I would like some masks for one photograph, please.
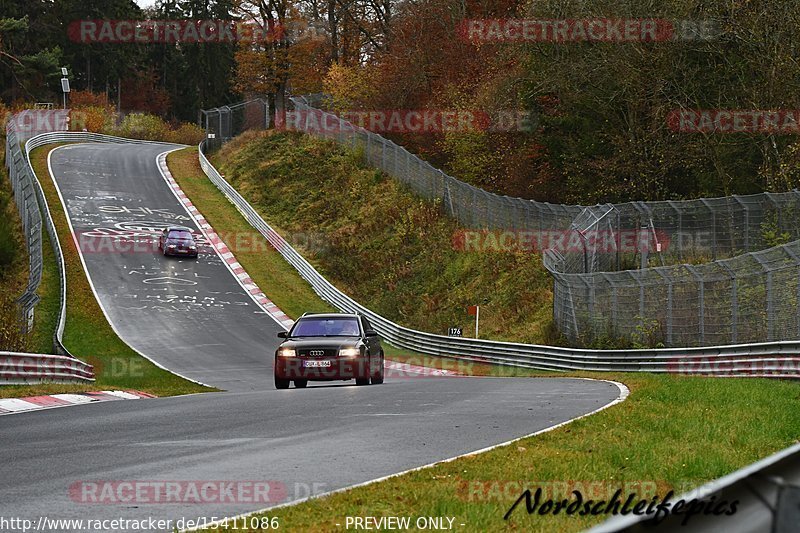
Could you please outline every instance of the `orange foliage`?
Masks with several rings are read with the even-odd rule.
[[[170,108],[171,103],[169,94],[166,90],[158,86],[158,75],[151,70],[141,73],[133,79],[128,79],[122,82],[121,108],[128,111],[136,111],[149,113],[161,116],[166,115]]]
[[[71,108],[90,107],[105,107],[109,106],[107,95],[104,93],[94,93],[88,90],[82,91],[72,91],[69,95],[69,104]]]

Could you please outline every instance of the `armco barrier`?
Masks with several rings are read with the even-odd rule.
[[[8,173],[24,234],[29,259],[28,268],[28,281],[25,291],[17,300],[21,314],[21,327],[23,331],[29,331],[32,327],[34,309],[40,298],[36,293],[41,281],[43,264],[42,253],[42,220],[41,213],[30,174],[27,170],[27,163],[19,144],[20,140],[14,127],[15,121],[11,120],[6,130],[5,160]]]
[[[643,335],[673,347],[799,340],[800,336],[800,287],[797,274],[800,269],[800,190],[675,201],[630,202],[590,206],[558,205],[490,193],[448,175],[390,140],[317,107],[327,99],[323,94],[291,98],[295,111],[287,114],[283,127],[331,140],[355,150],[371,165],[378,168],[429,200],[439,200],[444,210],[464,228],[493,231],[516,238],[528,238],[546,252],[544,266],[554,277],[553,312],[555,326],[572,343],[585,345],[601,339],[627,339]],[[790,245],[775,247],[769,235],[778,235]]]
[[[77,359],[65,356],[21,353],[11,352],[0,352],[0,385],[25,384],[48,382],[95,382],[92,366]]]
[[[586,533],[595,533],[663,531],[677,531],[689,533],[713,531],[724,531],[728,533],[793,533],[798,531],[798,510],[800,506],[800,444],[796,444],[764,459],[682,495],[677,495],[671,500],[673,504],[681,499],[687,502],[694,500],[716,503],[739,501],[735,514],[728,516],[716,516],[712,513],[696,513],[687,518],[686,510],[681,514],[671,514],[656,526],[645,522],[646,516],[617,516],[591,529]]]
[[[152,141],[143,141],[85,132],[56,131],[35,135],[27,140],[23,151],[19,151],[18,140],[14,134],[7,136],[6,154],[15,153],[14,166],[14,174],[17,180],[26,180],[28,193],[34,195],[41,209],[41,222],[50,238],[59,271],[60,297],[57,326],[53,336],[54,350],[62,356],[0,352],[0,384],[28,384],[38,382],[94,381],[94,375],[91,366],[78,360],[72,356],[62,342],[66,311],[66,278],[64,261],[60,241],[41,184],[32,167],[29,156],[33,149],[49,144],[67,142],[148,143]],[[32,295],[38,286],[38,282],[29,285]],[[41,256],[39,252],[39,277],[41,270]],[[29,207],[37,202],[31,203],[29,198]],[[39,247],[41,239],[39,235]]]
[[[243,215],[299,273],[322,299],[344,312],[358,312],[364,314],[383,338],[397,347],[422,353],[472,361],[556,371],[582,370],[591,371],[644,372],[686,374],[701,374],[738,377],[753,376],[792,378],[800,377],[800,341],[789,341],[709,347],[630,350],[587,350],[475,339],[449,337],[415,330],[401,326],[371,311],[340,291],[326,279],[266,222],[252,207],[217,171],[204,154],[204,142],[199,147],[200,166],[209,178]]]

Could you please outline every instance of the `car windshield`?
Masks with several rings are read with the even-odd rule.
[[[359,328],[357,319],[346,317],[340,318],[304,318],[299,320],[292,331],[291,336],[296,337],[327,336],[355,336],[359,335]]]
[[[173,240],[188,241],[193,239],[192,235],[190,231],[180,230],[174,230],[169,232],[168,239]]]

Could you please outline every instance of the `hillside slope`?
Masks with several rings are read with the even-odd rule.
[[[507,251],[468,252],[454,249],[453,240],[459,229],[435,204],[420,199],[408,189],[376,170],[364,167],[357,155],[338,148],[331,143],[298,134],[269,132],[244,134],[230,143],[214,156],[214,163],[228,179],[289,241],[296,245],[319,270],[345,292],[377,312],[404,325],[432,332],[445,333],[450,326],[463,326],[465,336],[474,336],[474,318],[466,314],[469,305],[481,304],[480,337],[534,343],[553,342],[551,280],[542,265],[538,252]]]

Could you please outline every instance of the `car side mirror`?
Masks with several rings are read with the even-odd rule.
[[[278,332],[277,337],[280,338],[288,338],[288,332],[284,331],[280,331],[282,332]]]
[[[365,336],[368,337],[377,337],[378,335],[378,334],[375,330],[369,329],[365,331]]]

